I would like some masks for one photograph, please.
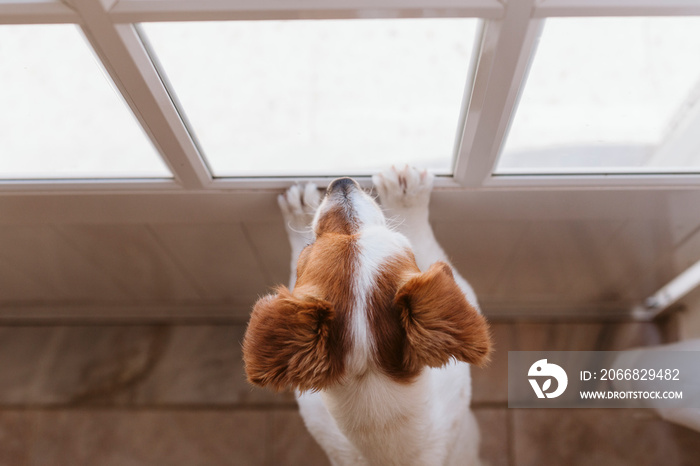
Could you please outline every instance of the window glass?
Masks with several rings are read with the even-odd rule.
[[[253,21],[202,23],[153,23],[141,25],[141,30],[213,174],[218,177],[251,176],[368,174],[392,164],[414,164],[442,173],[451,173],[457,125],[476,33],[477,19],[373,19],[369,20],[276,21]]]
[[[683,173],[700,171],[700,58],[700,18],[555,18],[547,20],[529,75],[496,170],[496,174],[541,173]]]
[[[0,25],[0,139],[0,179],[167,178],[171,174],[139,124],[112,85],[78,28],[73,25]]]

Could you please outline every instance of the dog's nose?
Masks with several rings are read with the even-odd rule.
[[[347,177],[342,177],[344,178],[339,178],[331,182],[328,187],[328,192],[330,193],[334,192],[339,191],[346,193],[353,187],[360,188],[357,182],[351,178]]]

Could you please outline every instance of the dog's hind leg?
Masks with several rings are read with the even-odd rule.
[[[299,256],[303,248],[314,241],[314,235],[311,225],[314,215],[320,202],[321,197],[316,185],[308,182],[305,186],[293,185],[285,193],[278,196],[278,203],[282,212],[291,248],[291,270],[289,288],[293,289],[296,279],[296,267]]]
[[[449,259],[436,239],[429,221],[429,206],[434,177],[431,173],[407,166],[403,169],[398,171],[395,167],[373,176],[373,182],[378,193],[388,221],[397,223],[396,228],[410,240],[418,267],[424,271],[432,264],[438,261],[450,263]],[[478,305],[474,291],[465,279],[452,267],[455,279],[464,292],[471,304],[478,309]]]

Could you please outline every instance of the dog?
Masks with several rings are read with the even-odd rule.
[[[384,210],[349,177],[332,180],[322,200],[315,185],[293,186],[279,198],[292,249],[292,274],[289,288],[281,286],[255,303],[243,342],[243,357],[249,383],[278,390],[294,389],[305,425],[334,465],[478,465],[478,427],[469,406],[471,395],[470,364],[481,365],[487,361],[491,346],[488,324],[480,312],[475,295],[469,284],[451,267],[428,222],[428,207],[433,181],[432,174],[407,167],[401,171],[394,168],[372,178]]]

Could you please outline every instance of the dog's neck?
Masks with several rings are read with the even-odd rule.
[[[335,420],[340,430],[368,460],[371,464],[396,465],[425,464],[440,464],[445,460],[437,456],[445,449],[439,444],[440,438],[431,430],[435,424],[431,418],[433,415],[431,389],[428,371],[424,370],[412,383],[397,383],[381,373],[370,371],[360,377],[350,379],[341,384],[322,392],[322,397],[328,410]]]

